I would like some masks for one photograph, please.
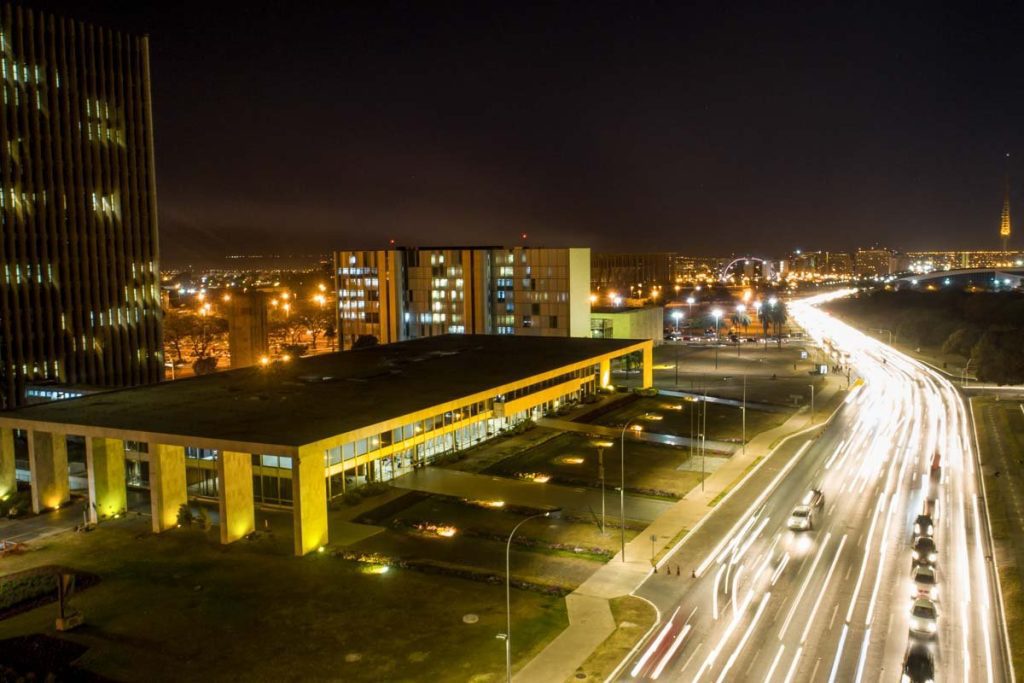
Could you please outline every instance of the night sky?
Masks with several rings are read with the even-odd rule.
[[[39,1],[28,5],[151,36],[161,241],[165,264],[231,253],[295,252],[405,244],[517,244],[522,231],[536,245],[579,245],[618,250],[672,250],[696,254],[781,253],[794,248],[850,249],[876,241],[897,248],[997,248],[1005,154],[1011,152],[1016,244],[1024,243],[1024,22],[1013,4],[953,7],[850,3],[845,8],[783,2],[773,9],[729,3],[530,4],[526,3],[280,3],[238,10],[213,2],[64,3]]]

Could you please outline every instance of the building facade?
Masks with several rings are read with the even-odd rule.
[[[257,364],[269,351],[269,330],[267,296],[262,292],[238,292],[231,295],[227,303],[228,338],[230,355],[230,363],[232,368],[244,367]]]
[[[96,386],[127,386],[158,382],[163,376],[155,187],[148,40],[15,6],[1,5],[0,10],[0,80],[4,96],[0,111],[0,318],[0,405],[7,409],[24,403],[26,383],[51,381]]]
[[[128,484],[148,490],[154,533],[175,528],[180,506],[195,496],[218,499],[220,539],[228,544],[254,531],[256,504],[288,507],[292,509],[296,555],[304,555],[328,543],[327,501],[367,481],[388,480],[427,465],[437,457],[475,445],[529,419],[535,419],[588,396],[611,383],[614,363],[641,364],[640,387],[651,387],[654,378],[651,341],[446,335],[211,374],[182,382],[169,382],[27,407],[0,415],[0,499],[14,491],[18,477],[29,479],[35,512],[59,507],[69,499],[68,443],[84,440],[90,517],[97,522],[125,511]]]
[[[890,275],[893,271],[894,253],[888,249],[876,247],[858,249],[854,257],[854,265],[855,275],[859,277],[880,277]]]
[[[654,253],[593,253],[591,260],[591,272],[592,284],[595,290],[619,290],[625,293],[631,288],[635,288],[639,293],[656,286],[663,287],[671,283],[673,279],[674,254],[666,252]]]
[[[591,337],[597,339],[641,339],[652,340],[655,345],[662,344],[665,332],[665,309],[661,306],[649,306],[637,308],[599,308],[591,310]]]
[[[464,248],[424,248],[367,251],[342,251],[335,253],[335,281],[338,298],[338,326],[342,348],[350,348],[361,337],[375,337],[381,344],[447,334],[495,334],[528,336],[589,337],[590,252],[585,248],[482,247]]]

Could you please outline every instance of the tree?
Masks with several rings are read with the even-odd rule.
[[[780,350],[782,345],[781,339],[782,331],[788,319],[788,315],[785,304],[779,300],[773,305],[767,306],[767,317],[774,329],[774,333]]]
[[[218,359],[213,356],[204,356],[206,357],[197,358],[192,365],[194,373],[198,376],[215,373]]]
[[[995,383],[999,385],[1024,383],[1024,356],[1021,352],[1021,341],[1024,329],[1010,326],[992,326],[984,333],[972,350],[972,356],[976,361],[976,376],[982,381]]]
[[[165,345],[173,351],[177,363],[184,363],[183,353],[192,329],[191,323],[186,313],[176,310],[165,309],[163,313],[163,332]]]
[[[374,335],[359,335],[352,345],[351,349],[354,350],[373,347],[378,345],[379,341]]]
[[[982,335],[982,330],[972,324],[959,327],[948,336],[943,344],[942,349],[943,353],[959,355],[965,357],[969,357],[973,348],[978,342]]]
[[[750,323],[750,317],[744,310],[736,309],[730,317],[730,319],[734,327],[743,327],[745,332]]]

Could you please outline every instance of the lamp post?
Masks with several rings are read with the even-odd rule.
[[[675,346],[675,374],[674,385],[678,388],[679,370],[679,347],[678,345],[679,341],[677,338]],[[679,322],[684,314],[680,311],[673,311],[672,316],[675,322],[676,333],[678,335],[680,331]]]
[[[892,330],[880,328],[876,330],[880,333],[884,333],[883,332],[888,334],[889,341],[889,345],[891,346],[893,342],[893,334]]]
[[[605,472],[603,460],[603,453],[606,448],[612,446],[613,442],[601,441],[595,443],[598,450],[598,474],[601,485],[601,532],[603,536],[606,531],[606,511],[605,488]]]
[[[531,520],[540,517],[548,517],[553,513],[559,512],[561,508],[556,508],[544,512],[535,514],[527,517],[518,523],[513,529],[508,538],[506,549],[506,612],[507,620],[505,637],[506,661],[506,678],[508,683],[512,683],[511,644],[511,621],[510,598],[510,549],[512,540],[515,534],[522,525]]]
[[[811,413],[810,414],[810,420],[812,424],[814,423],[815,413],[814,399],[815,393],[815,388],[813,384],[809,384],[810,392],[811,392],[810,397],[811,401],[810,402]]]
[[[679,323],[683,316],[683,311],[672,311],[671,316],[674,321],[675,327],[675,332],[678,334],[680,331]]]
[[[718,369],[719,338],[719,322],[722,315],[722,310],[715,308],[711,313],[715,321],[716,338],[715,345],[715,368]]]
[[[694,296],[688,296],[686,300],[688,307],[688,314],[692,317],[692,307],[696,301]]]
[[[746,306],[741,303],[736,306],[737,318],[737,323],[739,323],[745,315],[746,310]],[[737,357],[740,357],[742,344],[742,336],[737,334]],[[744,330],[746,329],[744,326]]]
[[[642,431],[642,426],[638,425],[634,425],[630,427],[631,420],[627,420],[623,427],[621,437],[621,449],[620,453],[621,461],[620,486],[620,524],[621,554],[622,562],[625,562],[625,527],[624,504],[624,493],[625,459],[624,455],[625,439],[625,435],[627,428],[631,428],[633,431],[638,432]]]
[[[767,344],[766,337],[766,328],[762,321],[761,314],[763,305],[761,301],[759,300],[754,303],[755,312],[755,316],[757,319],[757,324],[762,326],[762,329],[764,333],[764,347],[762,350],[762,357],[761,362],[765,362],[766,358],[765,353]]]

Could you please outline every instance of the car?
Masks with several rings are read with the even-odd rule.
[[[821,508],[824,504],[824,493],[818,488],[810,488],[802,500],[802,504],[810,506],[814,508]]]
[[[914,568],[912,572],[912,578],[911,599],[924,598],[935,600],[937,597],[937,581],[934,568],[933,567],[921,565]]]
[[[914,525],[914,535],[932,537],[934,534],[934,525],[931,517],[925,513],[917,516]]]
[[[905,656],[901,679],[901,683],[934,683],[934,660],[930,649],[925,643],[912,642],[908,648]]]
[[[808,505],[798,505],[793,510],[788,520],[787,525],[790,530],[798,531],[809,530],[813,528],[814,514],[813,508]]]
[[[910,631],[913,635],[928,638],[934,637],[937,631],[938,612],[935,604],[932,600],[924,598],[919,598],[914,600],[911,608]]]
[[[925,536],[918,536],[914,541],[912,545],[912,553],[913,566],[924,565],[933,566],[937,559],[937,549],[933,539]]]

